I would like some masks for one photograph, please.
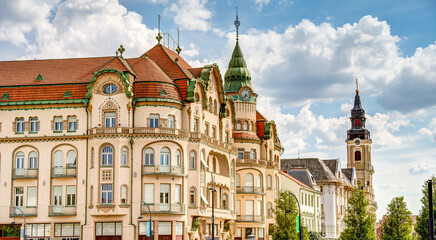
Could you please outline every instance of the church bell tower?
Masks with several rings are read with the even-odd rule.
[[[347,132],[347,167],[356,169],[357,178],[364,190],[366,197],[369,201],[374,213],[377,208],[377,205],[374,199],[373,180],[374,168],[371,159],[371,146],[372,142],[369,130],[365,127],[366,121],[365,113],[360,100],[357,78],[356,80],[356,92],[353,109],[351,109],[351,127]]]

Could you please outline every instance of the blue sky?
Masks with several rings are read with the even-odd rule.
[[[180,44],[183,50],[181,54],[194,68],[211,63],[218,63],[223,74],[235,43],[235,6],[239,8],[240,26],[240,44],[252,75],[252,83],[259,96],[258,107],[265,116],[276,121],[285,152],[282,157],[303,157],[340,158],[346,167],[345,131],[349,128],[349,113],[354,97],[355,77],[359,78],[361,100],[368,116],[367,125],[373,141],[372,160],[375,167],[374,186],[379,207],[378,219],[386,212],[386,205],[393,197],[404,196],[410,209],[417,215],[420,208],[421,184],[436,172],[436,57],[436,2],[431,0],[410,1],[402,0],[383,1],[263,0],[214,1],[210,0],[63,0],[37,0],[24,4],[24,0],[0,2],[0,60],[63,58],[113,55],[121,43],[126,48],[125,57],[137,57],[156,44],[157,24],[157,15],[161,14],[161,30],[177,39],[177,28],[180,28]]]

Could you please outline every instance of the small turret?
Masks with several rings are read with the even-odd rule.
[[[365,127],[366,118],[364,109],[362,107],[359,94],[358,85],[358,81],[356,78],[356,93],[355,97],[354,106],[352,110],[351,111],[351,118],[350,116],[351,123],[351,127],[347,132],[347,136],[348,140],[351,140],[356,138],[363,139],[369,139],[370,137],[370,133]]]

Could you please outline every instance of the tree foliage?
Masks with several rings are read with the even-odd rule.
[[[324,239],[321,235],[320,233],[316,232],[311,232],[307,233],[309,234],[309,240],[324,240]]]
[[[344,221],[347,227],[341,234],[340,239],[343,240],[376,240],[375,229],[375,216],[368,211],[369,201],[365,198],[365,194],[359,182],[357,189],[353,191],[351,196],[348,200],[348,205],[347,212],[345,216]]]
[[[413,222],[411,216],[410,218],[411,213],[408,209],[403,196],[399,197],[396,197],[391,200],[390,204],[388,204],[387,213],[383,222],[381,235],[383,240],[407,240],[412,239],[411,233],[412,231],[412,226]]]
[[[418,240],[429,240],[429,209],[428,205],[429,201],[428,188],[427,181],[425,181],[422,188],[422,192],[423,196],[421,199],[422,207],[420,211],[420,214],[417,216],[415,230],[418,236]],[[433,191],[433,203],[436,204],[436,189],[434,186]],[[436,182],[436,176],[432,177],[433,182]],[[436,217],[436,210],[434,207],[434,213]],[[435,227],[436,229],[436,225],[435,223]]]
[[[299,240],[299,234],[296,230],[296,217],[298,214],[298,208],[294,197],[289,198],[289,191],[280,192],[280,196],[275,202],[276,205],[274,210],[275,218],[275,223],[272,229],[271,235],[274,240]],[[308,239],[307,234],[304,234],[304,239]],[[286,212],[290,210],[293,212]]]

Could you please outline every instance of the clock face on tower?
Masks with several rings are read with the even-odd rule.
[[[361,140],[357,139],[354,141],[356,146],[360,145],[360,141]]]
[[[243,89],[240,94],[241,98],[246,101],[247,99],[248,101],[251,97],[251,92],[250,90],[246,88],[247,89]]]

